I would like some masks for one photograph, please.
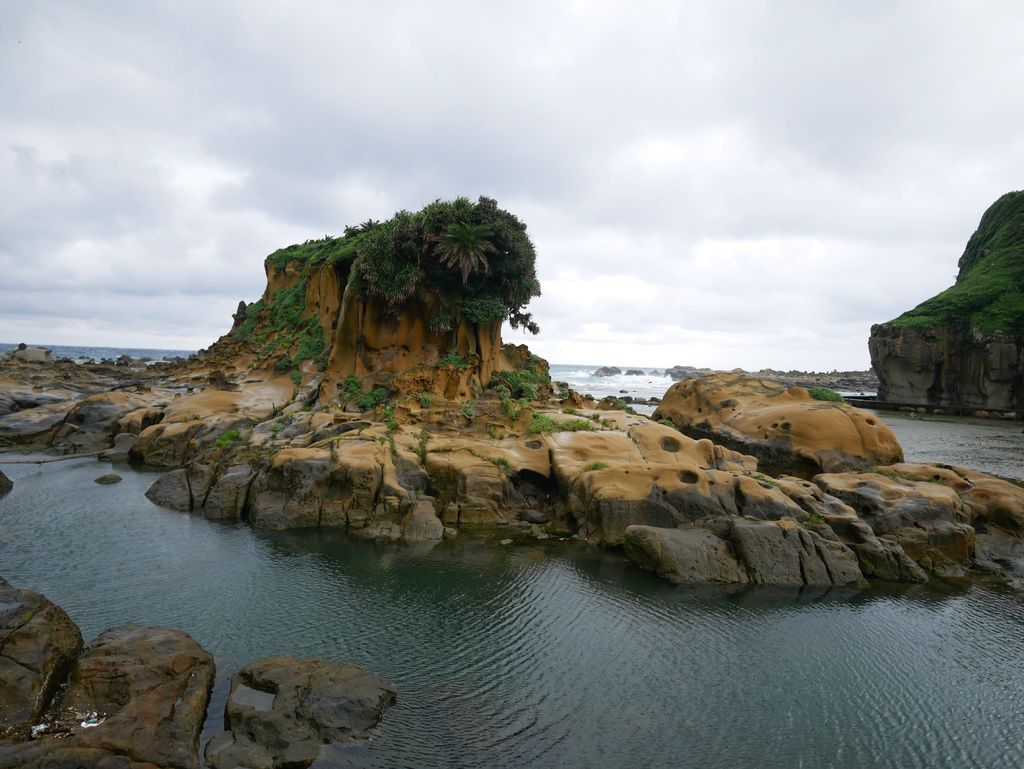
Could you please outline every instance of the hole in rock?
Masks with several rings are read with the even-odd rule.
[[[698,474],[690,470],[685,470],[680,472],[679,477],[680,481],[684,483],[688,483],[692,484],[698,482],[699,478]]]
[[[669,436],[665,436],[660,441],[660,445],[663,450],[667,452],[674,453],[679,452],[681,447],[678,440]]]

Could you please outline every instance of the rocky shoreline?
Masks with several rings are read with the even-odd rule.
[[[225,730],[212,738],[205,747],[204,764],[200,764],[200,737],[214,683],[214,658],[182,630],[124,625],[108,629],[86,645],[77,626],[63,610],[38,593],[13,587],[0,577],[0,765],[7,767],[76,767],[190,769],[244,766],[269,768],[310,766],[323,746],[366,739],[396,697],[393,685],[359,668],[316,659],[270,658],[248,664],[233,676],[225,710]]]

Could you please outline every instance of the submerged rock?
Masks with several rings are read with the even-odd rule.
[[[791,474],[808,479],[819,472],[839,472],[901,462],[904,454],[893,432],[876,416],[843,403],[816,400],[802,387],[790,387],[744,375],[722,374],[677,382],[669,389],[653,415],[654,420],[669,419],[682,432],[694,438],[707,438],[730,448],[757,456],[760,470],[771,475]]]
[[[225,731],[214,736],[205,748],[205,762],[212,769],[231,769],[241,766],[263,769],[308,766],[316,759],[323,745],[365,739],[369,730],[381,720],[385,710],[395,702],[395,689],[390,683],[358,667],[337,665],[323,660],[273,657],[249,664],[234,675],[225,711]]]
[[[110,485],[118,483],[123,480],[121,476],[113,473],[109,473],[100,476],[93,480],[95,483],[103,485]]]
[[[83,644],[79,629],[63,610],[38,593],[13,587],[0,577],[0,744],[28,739],[30,727],[38,722],[60,683],[64,680]]]

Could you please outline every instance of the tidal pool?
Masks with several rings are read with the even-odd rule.
[[[318,766],[425,767],[840,767],[1017,768],[1024,764],[1024,598],[1014,591],[975,586],[875,587],[861,591],[674,588],[630,566],[621,556],[570,542],[503,547],[469,539],[428,549],[351,542],[339,535],[310,532],[265,535],[241,525],[225,526],[154,507],[142,494],[155,475],[85,459],[42,465],[2,465],[16,487],[0,504],[0,573],[13,584],[42,592],[67,610],[89,640],[105,628],[127,622],[173,626],[187,631],[216,656],[219,673],[206,734],[219,728],[227,678],[242,663],[268,655],[316,656],[363,666],[396,682],[400,697],[368,745],[324,755]],[[92,479],[112,469],[125,477],[117,486],[98,486]]]

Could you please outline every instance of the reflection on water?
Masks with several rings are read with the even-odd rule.
[[[272,654],[311,655],[364,666],[395,681],[400,697],[370,744],[324,754],[322,764],[391,767],[643,766],[648,767],[1018,767],[1024,760],[1024,634],[1024,604],[1017,593],[973,587],[897,587],[856,592],[673,588],[629,566],[619,555],[563,544],[499,548],[467,540],[424,549],[347,542],[342,536],[310,532],[260,535],[243,526],[223,526],[153,507],[141,494],[153,477],[118,467],[124,483],[99,487],[91,481],[109,467],[87,459],[38,467],[7,466],[16,490],[0,503],[0,573],[14,583],[42,591],[66,608],[90,638],[106,627],[128,621],[181,627],[217,656],[219,685],[207,731],[217,729],[230,672],[247,661]]]
[[[927,415],[915,415],[899,412],[875,412],[891,427],[904,449],[907,462],[934,462],[971,468],[1017,480],[1024,480],[1024,422]]]

